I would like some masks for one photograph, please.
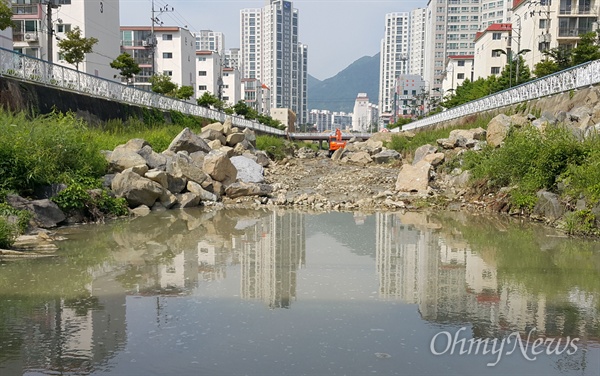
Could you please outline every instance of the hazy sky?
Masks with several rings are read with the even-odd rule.
[[[381,39],[383,39],[385,14],[395,12],[404,12],[427,5],[427,0],[294,0],[293,5],[299,12],[299,42],[308,45],[308,73],[321,80],[332,77],[356,60],[364,56],[373,56],[379,52]],[[155,0],[155,10],[168,4],[169,10],[172,6],[175,11],[160,15],[159,19],[167,26],[187,26],[191,32],[210,30],[225,33],[225,48],[240,47],[239,38],[240,9],[260,8],[265,4],[265,0]],[[150,25],[152,0],[120,0],[121,25],[126,26]]]

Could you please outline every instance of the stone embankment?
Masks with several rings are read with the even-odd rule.
[[[541,129],[559,123],[564,124],[581,140],[596,134],[600,130],[593,120],[595,110],[581,106],[570,112],[561,112],[554,116],[544,113],[541,117],[499,114],[488,124],[487,129],[452,130],[447,139],[439,139],[435,145],[422,145],[411,155],[402,155],[383,146],[391,139],[391,133],[376,133],[368,141],[350,140],[345,148],[337,150],[330,159],[325,151],[315,151],[309,148],[290,149],[290,155],[281,161],[272,161],[265,152],[256,149],[256,137],[251,130],[241,131],[231,126],[230,122],[209,124],[199,135],[186,128],[171,143],[167,149],[158,153],[143,139],[135,139],[104,153],[111,172],[104,177],[105,187],[116,196],[125,198],[133,215],[144,215],[152,211],[202,206],[219,208],[279,206],[320,210],[413,210],[425,207],[438,207],[453,210],[486,210],[511,214],[523,214],[510,206],[507,190],[482,194],[470,182],[471,173],[450,162],[468,150],[480,150],[486,145],[501,147],[511,128],[530,124]],[[9,196],[6,201],[16,208],[30,210],[33,214],[33,225],[44,230],[68,222],[77,222],[79,218],[70,218],[49,199],[30,201],[17,196]],[[539,191],[538,204],[530,215],[554,223],[569,209],[554,192]],[[599,206],[592,210],[600,218]]]

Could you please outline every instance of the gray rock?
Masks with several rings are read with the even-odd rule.
[[[110,155],[110,158],[108,159],[109,165],[110,170],[116,172],[120,172],[124,170],[135,166],[146,165],[146,160],[141,156],[137,152],[137,151],[127,147],[126,145],[118,145],[113,151]]]
[[[552,221],[559,219],[566,211],[565,205],[560,202],[558,195],[547,191],[542,190],[537,192],[538,200],[533,210],[533,214],[542,216]]]
[[[414,155],[412,164],[415,165],[422,160],[424,156],[430,154],[437,153],[437,147],[434,146],[429,144],[425,144],[416,149]]]
[[[183,177],[189,180],[194,181],[200,184],[207,178],[207,174],[204,171],[202,167],[194,163],[191,157],[184,153],[178,152],[174,158],[172,167],[173,171],[172,175],[176,177]]]
[[[207,125],[202,128],[202,131],[211,130],[215,130],[222,134],[224,134],[224,125],[219,122],[215,122],[217,123],[212,123]]]
[[[208,191],[204,189],[201,185],[194,182],[188,182],[187,187],[188,191],[194,194],[199,197],[201,201],[208,201],[217,202],[219,198],[215,194]]]
[[[510,129],[511,123],[510,117],[504,114],[499,114],[491,120],[488,124],[487,131],[486,140],[489,145],[493,147],[499,147],[504,141],[507,136]]]
[[[228,186],[225,190],[225,194],[230,198],[235,198],[245,196],[267,196],[273,192],[273,186],[266,184],[248,183],[242,182],[237,182]]]
[[[157,153],[148,145],[146,145],[136,152],[143,158],[148,166],[152,169],[165,170],[167,162],[167,158],[165,155]]]
[[[234,183],[237,177],[237,170],[225,153],[218,150],[213,150],[204,158],[203,171],[213,179],[227,185]]]
[[[250,129],[247,128],[243,130],[243,133],[245,134],[245,138],[255,149],[256,145],[256,135],[254,131]]]
[[[431,164],[423,160],[414,165],[403,164],[398,176],[395,187],[397,191],[406,192],[421,191],[425,191],[428,189],[432,168]]]
[[[192,132],[189,128],[186,127],[175,137],[167,149],[168,152],[177,153],[181,151],[186,151],[189,153],[193,153],[197,151],[203,151],[207,153],[211,150],[206,141]]]
[[[157,170],[148,170],[143,176],[147,178],[160,184],[163,188],[168,189],[168,176],[166,172],[165,171]]]
[[[142,177],[134,172],[130,168],[116,175],[112,183],[112,190],[117,197],[125,197],[130,207],[136,207],[141,205],[145,205],[151,207],[164,191],[160,184],[149,179]]]
[[[169,174],[167,174],[167,187],[166,187],[169,192],[173,194],[181,193],[186,186],[188,181],[185,177],[181,176],[180,177]]]
[[[226,141],[226,145],[231,147],[235,147],[238,144],[245,140],[245,134],[240,132],[241,133],[233,133],[228,135]]]
[[[263,183],[265,179],[264,178],[264,170],[262,166],[253,160],[244,156],[236,156],[229,159],[237,171],[237,179],[240,181],[250,183]]]
[[[178,202],[172,207],[175,209],[179,208],[180,209],[193,207],[197,207],[200,203],[200,197],[190,192],[186,192],[188,193],[178,194],[176,196]]]
[[[372,162],[372,159],[369,153],[370,152],[362,151],[358,151],[360,152],[351,153],[349,156],[348,160],[349,162],[361,165],[366,165]]]
[[[380,164],[388,163],[393,161],[400,160],[402,158],[401,154],[394,150],[387,149],[380,152],[372,156],[372,159],[375,163]]]
[[[217,130],[204,128],[202,132],[199,136],[204,139],[206,140],[213,141],[219,141],[223,146],[226,142],[226,138],[223,134],[223,133]]]
[[[6,203],[7,203],[14,208],[22,210],[26,210],[32,213],[33,217],[31,221],[35,227],[46,228],[53,228],[66,220],[66,216],[54,202],[48,199],[35,200],[31,201],[16,195],[6,195]]]
[[[316,151],[310,148],[306,147],[302,147],[295,152],[295,156],[300,159],[312,159],[316,157],[317,155]]]
[[[141,205],[131,210],[132,213],[136,216],[145,216],[149,214],[150,214],[151,209],[147,206],[145,205]]]

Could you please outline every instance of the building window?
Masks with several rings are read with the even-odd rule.
[[[491,55],[491,57],[499,57],[501,55],[501,51],[499,50],[492,50]]]
[[[458,60],[457,65],[457,66],[462,67],[466,66],[465,65],[465,61],[463,60]]]
[[[501,39],[501,35],[503,34],[500,33],[493,33],[492,35],[492,39],[495,40],[499,40]]]
[[[500,72],[500,67],[491,67],[491,74],[499,74]]]
[[[206,58],[204,57],[198,57],[198,61],[206,61]]]
[[[198,88],[198,90],[204,91],[207,90],[207,86],[205,85],[199,85]]]
[[[172,41],[173,39],[173,35],[171,34],[162,34],[162,40],[165,41]]]
[[[57,27],[57,32],[60,33],[65,33],[71,31],[71,25],[69,24],[58,24]]]
[[[205,71],[199,71],[198,74],[198,76],[207,76],[207,72]]]
[[[169,71],[163,71],[163,74],[169,76],[173,76],[173,71],[167,70]]]
[[[465,77],[464,78],[464,73],[458,73],[457,75],[457,79],[464,79]]]
[[[173,58],[173,54],[170,52],[163,52],[163,58],[165,59],[169,59]]]

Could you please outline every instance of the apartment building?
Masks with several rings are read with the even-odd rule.
[[[426,8],[418,8],[411,11],[410,13],[409,42],[409,55],[408,74],[423,76],[424,72],[425,45],[426,25]]]
[[[299,17],[298,10],[294,9],[291,1],[279,0],[267,0],[264,7],[259,9],[246,9],[241,11],[241,32],[240,36],[241,48],[241,70],[243,78],[255,78],[265,84],[270,90],[271,97],[270,101],[273,108],[288,108],[296,113],[298,123],[303,124],[307,118],[306,90],[307,74],[307,59],[308,47],[298,42],[298,23]]]
[[[484,30],[488,27],[493,24],[508,23],[511,21],[512,7],[513,0],[481,0],[481,25],[480,30]]]
[[[390,120],[392,123],[396,122],[399,118],[423,115],[425,111],[427,96],[428,98],[429,88],[420,75],[401,75],[395,80],[394,91],[394,98],[392,116]]]
[[[463,84],[466,78],[473,82],[474,72],[474,55],[451,55],[447,57],[446,62],[444,76],[442,83],[442,95],[445,96],[448,92],[452,93],[455,92],[457,87]]]
[[[538,1],[514,0],[513,11],[513,36],[512,40],[514,51],[526,49],[531,51],[521,55],[528,66],[533,68],[536,64],[545,58],[543,51],[557,47],[571,48],[577,45],[580,34],[596,30],[598,26],[599,3],[595,0],[542,0]]]
[[[352,125],[352,114],[350,114],[343,112],[333,112],[332,115],[332,128],[349,129]]]
[[[239,70],[234,68],[224,67],[222,70],[222,80],[223,84],[222,95],[222,99],[228,106],[232,106],[239,102],[243,98],[241,94],[241,76]]]
[[[189,30],[175,26],[162,26],[158,27],[144,26],[121,26],[121,51],[130,54],[139,65],[142,70],[134,79],[134,85],[144,88],[149,89],[150,85],[149,80],[153,73],[160,74],[165,74],[171,77],[172,82],[180,86],[191,86],[196,89],[195,37]]]
[[[198,51],[213,51],[217,53],[222,56],[224,55],[224,51],[225,39],[223,33],[219,32],[215,32],[211,30],[202,30],[199,32],[195,33],[195,49]]]
[[[308,123],[314,126],[314,128],[317,132],[321,132],[333,129],[333,117],[331,111],[327,110],[320,110],[314,109],[309,112],[308,119]],[[341,127],[337,128],[345,129]]]
[[[427,5],[427,26],[424,71],[424,80],[429,82],[432,90],[432,95],[438,95],[442,87],[442,82],[445,75],[446,56],[467,55],[473,55],[475,47],[474,41],[481,24],[481,8],[478,0],[472,0],[468,2],[464,0],[448,0],[447,2],[435,0],[430,0]]]
[[[380,115],[380,123],[388,124],[393,116],[395,85],[398,76],[408,74],[409,54],[410,48],[409,41],[410,35],[409,31],[410,21],[410,13],[406,12],[398,12],[396,13],[388,13],[385,17],[385,26],[384,37],[381,41],[380,58],[379,103]]]
[[[98,43],[93,47],[93,52],[85,55],[85,59],[78,66],[79,71],[107,79],[113,79],[118,72],[110,67],[110,63],[120,54],[119,49],[119,1],[95,2],[80,0],[12,0],[13,19],[15,26],[13,30],[13,49],[18,52],[75,69],[76,67],[68,63],[62,58],[57,44],[59,40],[66,38],[66,33],[78,26],[82,33],[82,37],[93,37],[98,39]]]
[[[352,119],[352,130],[359,132],[367,132],[372,130],[379,122],[379,112],[377,106],[369,102],[368,94],[364,93],[359,93],[355,101]]]
[[[493,24],[489,26],[483,31],[478,33],[475,42],[475,50],[474,59],[476,63],[473,66],[473,75],[475,80],[479,78],[486,78],[492,75],[499,75],[503,67],[507,64],[509,60],[507,52],[510,53],[512,46],[512,24],[508,23],[502,23],[498,24]],[[450,87],[445,87],[446,90]]]
[[[216,52],[206,50],[208,51],[196,51],[196,86],[196,97],[198,98],[202,97],[204,93],[208,93],[217,97],[222,97],[223,93],[221,90],[223,89],[222,70],[221,56]]]
[[[225,51],[223,65],[226,67],[235,68],[241,71],[240,56],[240,49],[238,48],[230,48]]]

